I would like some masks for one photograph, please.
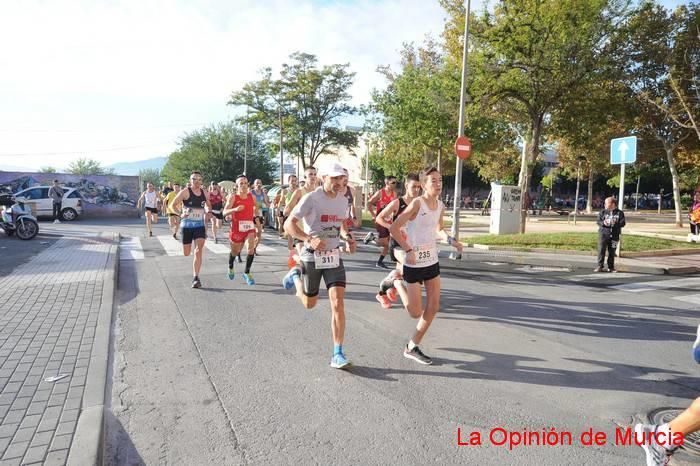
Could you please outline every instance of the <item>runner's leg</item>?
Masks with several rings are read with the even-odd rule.
[[[423,337],[427,331],[439,310],[440,304],[440,297],[441,283],[440,276],[425,281],[426,293],[426,307],[422,314],[418,323],[412,340],[415,345],[419,345]]]

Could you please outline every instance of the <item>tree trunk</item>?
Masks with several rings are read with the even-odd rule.
[[[521,172],[519,178],[519,185],[523,196],[529,191],[530,181],[538,153],[539,141],[541,135],[542,117],[535,117],[532,122],[530,143],[526,148],[526,156],[521,164]],[[527,211],[524,208],[521,212],[520,233],[525,233],[526,221],[526,215]]]
[[[588,182],[588,191],[587,198],[586,213],[591,214],[593,210],[593,204],[592,206],[593,198],[593,187],[594,173],[592,169],[589,171]]]
[[[437,166],[438,172],[442,173],[442,149],[441,145],[439,146],[438,147],[438,151]]]
[[[674,146],[666,145],[665,149],[668,163],[671,172],[674,198],[676,226],[681,227],[683,226],[680,200],[680,191],[677,168],[676,169],[674,154]]]

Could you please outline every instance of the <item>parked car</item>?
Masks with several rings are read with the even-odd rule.
[[[48,194],[50,186],[35,186],[15,193],[15,198],[23,198],[27,201],[31,201],[36,206],[33,214],[37,217],[53,215],[53,202]],[[63,188],[64,193],[61,212],[61,219],[67,221],[72,221],[77,219],[82,213],[83,200],[79,192],[76,188],[67,188]]]

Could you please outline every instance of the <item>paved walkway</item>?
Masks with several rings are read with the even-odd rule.
[[[38,464],[61,465],[66,464],[83,401],[103,293],[104,279],[112,245],[111,238],[93,237],[62,239],[0,280],[0,392],[0,465]]]

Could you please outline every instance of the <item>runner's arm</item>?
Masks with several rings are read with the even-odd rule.
[[[234,208],[233,203],[235,199],[235,195],[233,194],[229,194],[227,198],[225,206],[222,212],[223,217],[227,217],[233,213],[239,211],[238,207]]]
[[[407,222],[416,218],[420,208],[420,203],[419,199],[414,199],[409,205],[390,226],[389,229],[391,235],[399,245],[407,254],[412,251],[413,245],[410,245],[401,233],[401,229]]]
[[[372,195],[368,201],[368,210],[370,213],[373,219],[376,218],[377,214],[375,210],[376,205],[381,195],[382,189],[380,189]]]
[[[391,227],[391,223],[389,220],[395,213],[398,209],[399,199],[395,199],[386,206],[377,216],[375,220],[377,224],[383,227],[388,229]]]
[[[440,215],[439,222],[437,229],[437,236],[448,244],[456,249],[461,252],[463,248],[462,243],[458,241],[444,230],[444,213],[445,209],[443,208]]]
[[[356,252],[356,242],[351,232],[349,231],[345,222],[341,222],[341,238],[345,240],[348,244],[350,248],[349,250],[352,255]]]
[[[137,202],[137,208],[140,209],[142,205],[143,201],[145,197],[145,191],[144,191],[139,198]]]
[[[297,189],[294,193],[288,204],[285,207],[284,212],[284,216],[286,217],[290,216],[293,209],[295,208],[301,197],[301,189]]]
[[[352,193],[353,202],[351,205],[350,211],[351,217],[352,222],[355,228],[358,228],[360,226],[357,221],[357,213],[355,203],[355,198],[356,200],[355,193],[356,195],[354,188],[350,187],[351,195]]]

